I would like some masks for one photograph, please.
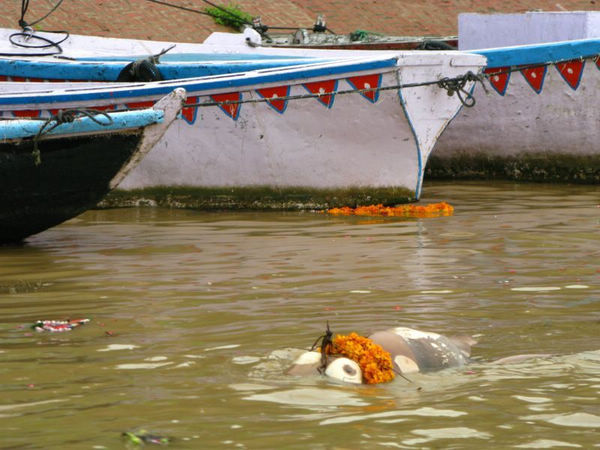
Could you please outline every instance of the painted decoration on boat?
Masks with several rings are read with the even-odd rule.
[[[382,78],[382,74],[370,74],[372,75],[357,76],[348,78],[347,80],[354,89],[359,90],[361,95],[373,103],[377,102],[379,95],[379,90],[374,90],[380,87]],[[365,90],[367,89],[374,89],[372,90]]]
[[[496,68],[488,68],[483,71],[488,75],[488,79],[493,88],[497,92],[503,97],[505,93],[511,76],[510,67],[500,67]]]
[[[212,100],[218,104],[219,108],[234,120],[237,120],[241,107],[241,103],[226,103],[229,102],[241,102],[242,98],[242,94],[239,92],[232,93],[216,94],[210,96]]]
[[[152,101],[142,101],[126,103],[126,106],[131,109],[142,109],[149,108],[153,107],[153,106],[155,102],[151,100]],[[100,108],[96,108],[94,109],[98,109]]]
[[[578,88],[583,72],[585,61],[577,59],[578,60],[573,60],[555,64],[556,67],[559,72],[568,85],[574,90]]]
[[[195,122],[198,108],[196,107],[183,107],[181,113],[182,117],[188,124],[192,124]],[[191,96],[185,99],[185,104],[188,105],[197,104],[200,98],[196,96]]]
[[[264,88],[255,90],[261,97],[267,100],[266,103],[276,111],[282,114],[284,113],[287,106],[287,100],[284,99],[289,96],[290,90],[290,86],[278,86],[280,87]]]
[[[307,83],[303,84],[306,90],[313,94],[318,95],[316,98],[321,103],[328,108],[332,108],[334,101],[335,93],[337,90],[338,80],[325,80],[327,81],[322,81]]]
[[[20,111],[14,111],[13,113],[15,117],[26,118],[36,118],[40,116],[42,111],[38,110],[22,110]]]
[[[528,83],[537,94],[541,93],[543,86],[544,79],[547,71],[547,65],[542,65],[544,66],[529,67],[521,69],[520,71]]]

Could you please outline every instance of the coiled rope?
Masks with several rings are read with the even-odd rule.
[[[471,92],[465,89],[466,83],[470,81],[476,82],[479,81],[487,93],[487,89],[483,83],[481,76],[477,75],[470,71],[460,77],[450,78],[446,77],[438,81],[437,85],[441,88],[446,90],[449,96],[456,94],[463,106],[472,107],[475,105],[476,101]],[[463,99],[463,93],[465,96]]]
[[[35,53],[0,53],[0,56],[43,56],[54,55],[62,53],[61,43],[68,39],[70,35],[67,31],[39,30],[39,31],[47,33],[65,34],[62,39],[55,41],[42,36],[38,36],[34,34],[33,26],[34,26],[45,19],[58,9],[64,0],[58,0],[56,4],[41,18],[29,23],[24,19],[29,6],[29,0],[22,0],[21,9],[21,17],[18,22],[19,26],[23,29],[21,32],[14,33],[9,36],[9,41],[14,45],[18,47],[25,48],[41,49],[48,48],[53,48],[56,50],[47,52]],[[38,44],[32,44],[28,42],[34,39]],[[43,43],[39,44],[40,40]]]

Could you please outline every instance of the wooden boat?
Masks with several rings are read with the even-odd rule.
[[[23,33],[12,29],[0,29],[0,81],[155,81],[163,79],[187,78],[243,72],[261,69],[328,61],[341,58],[366,57],[374,55],[369,51],[361,52],[351,45],[327,45],[293,46],[273,44],[265,45],[260,35],[250,28],[244,33],[217,33],[204,43],[197,44],[110,38],[92,36],[72,35],[64,42],[60,43],[60,54],[54,54],[52,48],[41,52],[36,48],[20,48],[8,43],[22,39],[22,45],[30,45],[24,38],[10,37]],[[425,46],[426,38],[409,37],[405,40],[393,39],[404,44],[386,45],[384,39],[372,40],[365,50],[383,49],[392,50],[414,49],[420,43]],[[33,35],[46,40],[56,39],[52,34],[40,32]],[[453,47],[441,40],[436,50],[447,50]],[[300,50],[301,57],[288,54]],[[265,50],[258,52],[254,49],[258,46]],[[337,40],[347,39],[338,35]],[[303,47],[310,52],[302,51]]]
[[[252,191],[262,186],[278,197],[278,207],[328,207],[342,203],[341,193],[356,192],[355,197],[367,202],[370,195],[385,196],[387,204],[418,200],[421,194],[424,166],[438,136],[462,105],[457,95],[449,96],[447,90],[438,84],[445,78],[463,80],[465,91],[471,88],[473,81],[463,77],[469,72],[477,72],[486,60],[479,55],[441,52],[397,52],[369,58],[347,58],[339,60],[209,77],[119,84],[78,92],[77,83],[56,84],[26,82],[19,85],[23,92],[15,104],[0,93],[0,111],[9,116],[20,110],[44,110],[76,106],[83,102],[96,106],[115,107],[153,101],[176,87],[184,87],[189,95],[181,117],[154,150],[131,173],[120,186],[125,189],[183,186],[193,188],[198,196],[210,191],[217,196],[241,188],[245,199],[259,193],[245,205],[264,207],[265,191]],[[6,83],[4,89],[15,91],[15,83]],[[306,192],[320,201],[306,199]],[[39,89],[28,94],[25,89]]]
[[[252,25],[253,29],[261,34],[260,45],[268,47],[285,48],[300,48],[348,50],[455,50],[459,42],[457,36],[394,36],[360,29],[348,34],[336,34],[327,28],[323,16],[319,15],[312,29],[299,28],[287,33],[274,33],[261,23],[260,18],[255,18]]]
[[[0,244],[17,243],[28,237],[68,220],[93,207],[133,169],[161,138],[181,109],[185,96],[184,90],[178,90],[156,103],[153,108],[132,111],[104,112],[81,109],[61,112],[43,119],[36,119],[21,117],[0,117]],[[12,97],[8,93],[3,99],[7,100]]]

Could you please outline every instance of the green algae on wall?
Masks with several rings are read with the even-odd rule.
[[[506,180],[559,183],[600,184],[600,155],[580,155],[566,154],[532,153],[506,157],[493,156],[480,152],[478,153],[464,153],[449,157],[439,157],[434,154],[430,157],[426,167],[425,177],[429,179],[494,180]]]
[[[326,209],[334,207],[376,204],[393,205],[415,201],[415,192],[403,188],[385,187],[378,188],[356,187],[329,189],[322,189],[302,187],[287,187],[277,188],[266,186],[248,186],[244,187],[159,187],[131,190],[114,190],[97,207],[102,208],[111,208],[141,206],[152,206],[172,208],[209,210],[315,210]]]

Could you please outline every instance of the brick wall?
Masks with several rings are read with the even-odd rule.
[[[261,16],[264,24],[272,26],[295,27],[311,27],[318,14],[324,14],[328,27],[338,33],[347,33],[360,29],[394,35],[457,35],[457,15],[461,12],[493,13],[498,12],[522,12],[534,10],[558,11],[563,10],[599,10],[600,0],[352,0],[231,0],[212,0],[221,5],[232,3],[254,16]],[[203,41],[212,31],[229,31],[229,29],[216,25],[210,17],[157,4],[144,0],[65,0],[56,12],[39,24],[41,28],[52,30],[67,30],[72,33],[131,38],[193,42]],[[22,0],[0,0],[2,7],[0,18],[0,27],[18,28]],[[31,0],[25,20],[32,22],[45,14],[59,0]],[[171,3],[202,11],[207,5],[201,0],[164,0]]]

